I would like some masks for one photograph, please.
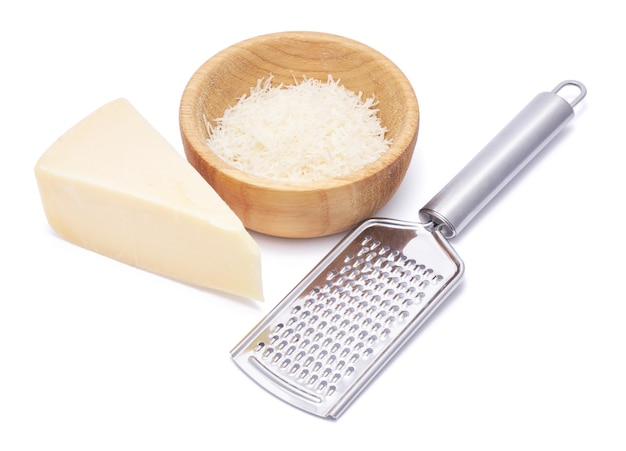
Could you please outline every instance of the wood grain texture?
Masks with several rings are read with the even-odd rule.
[[[419,119],[418,103],[412,86],[398,67],[382,54],[363,44],[341,36],[314,32],[285,32],[265,35],[240,42],[214,55],[193,74],[182,95],[179,114],[182,140],[187,159],[241,219],[246,227],[257,232],[280,237],[301,238],[322,236],[344,231],[364,219],[373,215],[389,201],[401,183],[412,157],[418,133]],[[363,98],[376,97],[381,122],[388,130],[387,137],[393,141],[391,147],[380,159],[347,176],[311,183],[285,183],[259,177],[237,170],[213,153],[207,145],[208,132],[205,121],[213,122],[261,80],[273,75],[273,83],[291,84],[305,76],[325,81],[329,74],[354,93],[363,92]]]

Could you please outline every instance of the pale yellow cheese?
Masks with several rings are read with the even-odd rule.
[[[238,218],[197,172],[137,111],[126,99],[118,99],[103,106],[77,124],[56,141],[41,157],[34,168],[45,213],[52,228],[63,238],[85,248],[128,264],[192,285],[219,290],[240,296],[261,300],[262,293],[260,252],[257,244]]]

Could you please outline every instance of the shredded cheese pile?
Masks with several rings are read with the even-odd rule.
[[[209,136],[207,144],[221,158],[240,170],[254,175],[279,181],[298,182],[317,181],[342,176],[357,170],[380,157],[389,147],[391,141],[385,138],[386,129],[380,124],[373,96],[362,101],[362,93],[356,94],[342,86],[329,75],[327,82],[307,78],[293,85],[271,86],[272,78],[258,80],[256,86],[250,89],[250,94],[242,96],[235,105],[226,110],[223,116],[215,120],[215,126],[207,125]]]

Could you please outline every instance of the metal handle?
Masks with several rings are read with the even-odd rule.
[[[448,239],[459,234],[470,222],[565,126],[574,115],[573,107],[586,95],[586,87],[578,81],[566,80],[557,85],[551,92],[540,93],[453,178],[441,191],[420,210],[420,216],[425,220],[434,222]],[[579,95],[569,102],[557,93],[570,84],[578,88]]]

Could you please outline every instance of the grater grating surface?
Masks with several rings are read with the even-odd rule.
[[[344,239],[240,344],[233,352],[234,361],[252,378],[279,397],[309,412],[324,416],[337,417],[367,382],[377,373],[381,366],[421,324],[462,274],[463,264],[446,241],[420,224],[382,219],[372,219],[365,222]]]

